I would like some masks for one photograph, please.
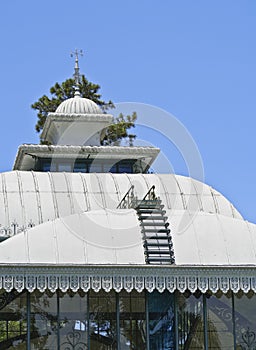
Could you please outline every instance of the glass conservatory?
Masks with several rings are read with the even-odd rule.
[[[12,172],[0,173],[0,349],[17,350],[127,350],[199,350],[203,349],[238,350],[256,349],[256,225],[246,221],[225,197],[209,186],[191,178],[172,174],[149,174],[148,170],[160,151],[156,147],[114,146],[101,146],[102,130],[112,123],[112,116],[104,113],[94,102],[82,97],[77,87],[74,97],[63,102],[54,113],[49,113],[41,136],[47,145],[24,144],[19,147]],[[79,74],[77,59],[75,74]]]
[[[241,292],[235,293],[231,292],[203,293],[199,291],[192,293],[187,290],[183,293],[176,291],[171,293],[167,290],[161,292],[155,290],[150,293],[144,290],[140,292],[133,290],[129,292],[123,290],[118,293],[113,290],[107,292],[103,290],[96,292],[92,290],[85,292],[80,289],[76,292],[69,290],[65,292],[58,290],[54,292],[47,291],[43,292],[36,290],[31,293],[25,290],[19,293],[13,290],[9,293],[2,291],[1,295],[0,318],[1,349],[132,349],[239,349],[255,349],[255,330],[256,325],[254,305],[255,305],[255,296],[253,292],[247,293]]]

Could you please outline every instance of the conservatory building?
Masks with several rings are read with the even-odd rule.
[[[42,135],[47,144],[39,145],[24,144],[19,147],[12,172],[0,173],[0,349],[53,350],[124,350],[129,349],[146,350],[256,349],[256,225],[246,221],[228,200],[213,188],[192,178],[169,174],[152,174],[148,171],[160,150],[154,147],[118,146],[101,146],[100,141],[105,128],[112,123],[112,115],[106,114],[92,101],[82,97],[77,89],[74,97],[62,102],[55,112],[48,115]]]

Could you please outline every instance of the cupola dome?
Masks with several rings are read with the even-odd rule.
[[[101,109],[96,103],[91,100],[86,98],[82,98],[79,93],[79,92],[76,91],[75,96],[64,101],[57,108],[55,113],[62,114],[102,114],[102,110]]]

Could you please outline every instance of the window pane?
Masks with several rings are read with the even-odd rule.
[[[59,163],[58,166],[58,171],[61,172],[71,172],[72,166],[70,163]]]
[[[130,293],[123,291],[119,294],[120,321],[120,341],[122,350],[131,349],[139,349],[141,350],[146,349],[146,332],[145,309],[145,293],[140,293],[133,291]]]
[[[102,171],[102,164],[100,163],[95,162],[97,161],[93,161],[90,166],[90,173],[101,173]]]
[[[89,295],[89,329],[90,343],[89,350],[113,350],[117,349],[116,338],[116,296],[114,291],[108,292],[101,291],[97,293],[92,291],[91,291]]]
[[[8,293],[2,290],[0,293],[0,349],[26,349],[27,329],[27,323],[26,292],[20,293],[14,291]]]
[[[104,174],[106,172],[116,173],[117,171],[117,165],[114,160],[111,163],[110,161],[105,163],[104,161],[103,166],[103,170]]]
[[[57,171],[56,162],[54,160],[50,161],[52,160],[46,161],[42,160],[42,171],[45,172],[55,172]],[[40,168],[39,170],[41,170]]]
[[[203,319],[203,299],[201,293],[192,294],[188,292],[186,293],[178,293],[177,296],[178,318],[178,328],[179,346],[179,350],[204,350],[204,342]]]
[[[31,350],[57,350],[57,334],[58,330],[57,313],[57,297],[56,293],[41,293],[38,291],[36,291],[31,294],[30,298],[31,302]]]
[[[125,162],[120,162],[118,165],[118,172],[121,173],[132,173],[132,164],[127,162],[123,163]]]
[[[88,332],[87,317],[87,295],[84,293],[65,293],[64,295],[60,295],[59,303],[60,311],[59,323],[60,327],[60,349],[72,349],[73,347],[79,349],[86,349],[87,347]]]
[[[174,349],[174,309],[173,302],[174,304],[173,295],[166,291],[160,294],[157,290],[152,293],[148,293],[149,326],[150,349],[161,350]]]
[[[87,172],[87,164],[84,162],[76,162],[74,166],[74,170],[72,171],[76,172],[80,172],[85,173]]]
[[[234,349],[233,325],[232,310],[232,301],[231,294],[226,295],[220,292],[215,295],[213,295],[206,299],[207,301],[207,314],[208,336],[208,341],[209,349],[229,350]]]
[[[253,292],[246,294],[240,292],[234,296],[235,320],[236,335],[237,349],[255,349],[256,347],[256,297]]]

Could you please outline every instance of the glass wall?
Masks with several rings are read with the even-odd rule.
[[[203,295],[199,292],[192,294],[189,292],[183,293],[185,294],[177,293],[176,303],[178,304],[176,305],[178,312],[178,338],[179,350],[199,350],[204,349],[204,331],[203,308]]]
[[[256,307],[255,309],[256,301],[256,295],[253,293],[244,294],[243,292],[240,292],[234,296],[234,311],[235,325],[235,329],[236,349],[247,350],[247,349],[252,350],[256,349]]]
[[[28,296],[30,296],[30,316],[29,320],[30,326],[30,336],[31,350],[37,350],[42,349],[53,350],[57,349],[58,322],[57,303],[57,293],[51,293],[49,292],[41,293],[37,290]]]
[[[11,291],[10,293],[0,290],[0,350],[6,350],[96,350],[134,350],[207,350],[252,350],[256,349],[256,295],[252,292],[245,294],[241,292],[236,294],[228,293],[205,294],[185,292],[185,293],[176,292],[172,294],[167,291],[160,293],[156,291],[151,293],[145,292],[139,293],[135,291],[129,293],[125,291],[118,293],[112,291],[108,293],[104,291],[85,293],[81,291],[74,293],[70,291],[53,293],[48,291],[43,293],[36,291],[32,293]]]
[[[89,294],[89,342],[91,350],[113,350],[117,349],[117,335],[116,328],[117,330],[116,319],[117,321],[116,312],[116,295],[114,291],[107,293],[103,291],[99,291],[98,293],[91,291]]]
[[[115,173],[139,173],[147,171],[147,165],[142,162],[131,159],[118,160],[112,159],[82,159],[76,158],[78,159],[44,158],[38,158],[36,162],[35,169],[36,171],[51,172],[71,172],[94,173],[104,173],[108,172]]]
[[[174,345],[175,343],[174,339],[175,335],[174,330],[174,295],[166,291],[160,294],[159,292],[155,291],[147,294],[149,319],[149,341],[151,350],[161,350],[174,349]]]
[[[124,292],[126,291],[121,291],[118,296],[119,302],[119,308],[120,330],[120,349],[124,350],[133,349],[139,349],[141,350],[146,349],[146,324],[145,301],[145,293],[140,293],[133,291],[130,293]]]
[[[219,292],[214,295],[208,294],[206,298],[207,318],[207,324],[208,346],[209,349],[228,350],[234,349],[234,339],[233,335],[234,323],[232,311],[232,293],[224,294]]]
[[[87,349],[88,341],[88,327],[87,298],[87,294],[83,292],[75,293],[72,292],[64,293],[59,292],[59,306],[58,304],[59,312],[59,316],[58,320],[59,326],[59,342],[61,350],[78,349]]]
[[[19,293],[15,291],[8,293],[2,290],[0,293],[0,349],[10,349],[25,350],[27,347],[27,306],[26,293]]]

